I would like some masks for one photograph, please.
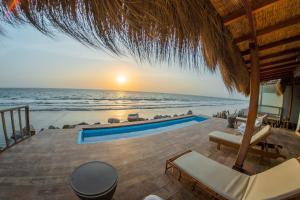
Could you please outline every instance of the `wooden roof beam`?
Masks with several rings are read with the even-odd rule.
[[[299,61],[295,61],[297,62],[289,63],[285,64],[276,66],[269,66],[261,68],[260,69],[261,72],[270,70],[275,69],[283,69],[288,68],[292,66],[295,67],[300,66],[300,62]],[[251,72],[251,70],[248,71]]]
[[[274,25],[266,27],[260,30],[257,30],[256,32],[257,36],[260,36],[265,34],[270,33],[277,30],[290,26],[300,23],[300,15],[298,15],[293,18],[289,19],[288,19],[285,21],[280,22]],[[234,40],[235,44],[236,42],[237,44],[251,39],[252,38],[251,34],[253,33],[248,33],[248,34],[241,36],[235,39]]]
[[[296,56],[292,56],[292,57],[285,58],[278,60],[265,63],[261,64],[260,63],[260,67],[272,66],[273,65],[280,64],[288,62],[296,61],[296,60],[298,56],[297,54]]]
[[[294,60],[293,62],[285,63],[281,65],[274,65],[276,66],[272,65],[271,65],[260,67],[260,70],[262,70],[274,68],[280,68],[293,65],[300,65],[300,61]],[[249,67],[248,69],[250,69]]]
[[[272,67],[270,68],[286,64],[291,64],[297,61],[297,56],[293,56],[293,57],[281,59],[281,60],[272,61],[267,63],[264,63],[259,65],[260,67],[260,69],[262,69],[270,67]],[[250,67],[248,64],[247,69],[250,69]]]
[[[266,55],[259,57],[261,61],[262,60],[269,59],[275,57],[281,56],[287,54],[298,52],[300,53],[300,47],[296,47],[298,48],[294,48],[286,50],[285,50],[278,52]]]
[[[260,67],[271,66],[279,64],[284,64],[288,62],[292,62],[296,61],[296,60],[298,56],[299,55],[292,55],[292,56],[285,58],[269,62],[265,63],[259,65]],[[250,67],[249,62],[247,65],[248,70]]]
[[[289,71],[287,72],[280,72],[274,73],[264,74],[260,77],[266,78],[264,77],[273,77],[280,78],[280,76],[290,75],[288,76],[293,75],[293,71]]]
[[[297,68],[298,67],[300,62],[292,64],[290,64],[282,65],[277,67],[277,66],[272,68],[268,68],[260,69],[260,73],[263,74],[263,73],[272,72],[281,71],[293,69],[293,70]]]
[[[271,66],[261,67],[260,69],[261,71],[269,69],[280,68],[284,68],[288,66],[293,66],[291,65],[296,66],[298,66],[296,65],[300,66],[300,62],[299,61],[295,61],[295,62],[284,64],[283,65]]]
[[[227,25],[242,17],[246,15],[245,9],[243,8],[241,8],[224,17],[223,16],[223,21],[225,25]],[[255,12],[268,6],[272,4],[273,3],[277,2],[279,0],[260,0],[258,1],[254,1],[252,7],[251,5],[252,12]]]
[[[294,72],[296,70],[297,66],[293,65],[289,66],[288,66],[284,68],[267,69],[261,72],[261,76],[263,76],[267,74],[271,74],[269,75],[274,74],[283,73]]]
[[[270,74],[268,76],[268,74],[261,76],[260,80],[268,79],[270,80],[279,79],[283,79],[287,77],[293,77],[293,72],[288,72],[286,73]]]
[[[277,41],[264,45],[258,47],[259,52],[260,51],[276,47],[287,44],[295,42],[300,41],[300,35],[298,35],[296,36],[284,39]],[[246,50],[241,52],[241,55],[244,56],[249,55],[250,53],[250,49],[248,49]]]
[[[283,68],[279,68],[267,69],[261,71],[261,74],[262,76],[267,73],[269,74],[282,72],[281,73],[285,72],[294,71],[296,71],[294,70],[298,67],[294,65],[289,65],[291,66],[287,66]]]
[[[285,50],[278,52],[262,56],[259,57],[260,60],[263,60],[272,58],[281,56],[293,53],[300,53],[300,47],[296,47],[298,48],[293,48],[286,50]],[[245,64],[249,64],[250,62],[250,60],[246,60],[245,63]]]
[[[263,81],[267,81],[279,79],[284,79],[291,78],[294,76],[291,74],[287,74],[285,75],[275,76],[261,77],[260,81],[263,82]]]
[[[271,76],[278,77],[282,75],[282,76],[287,75],[293,75],[293,71],[291,70],[283,72],[282,71],[269,73],[264,74],[263,73],[261,77],[270,77]]]

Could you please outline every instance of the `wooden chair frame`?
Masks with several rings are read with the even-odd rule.
[[[192,191],[194,191],[196,187],[197,186],[210,195],[215,198],[221,200],[228,200],[222,196],[211,189],[209,188],[204,184],[192,177],[188,174],[179,168],[173,161],[182,156],[188,153],[192,152],[192,150],[188,150],[171,158],[167,160],[166,161],[165,170],[165,174],[166,174],[168,170],[172,169],[176,169],[179,173],[178,181],[181,181],[182,175],[184,175],[188,177],[194,182],[192,187]]]
[[[263,138],[263,139],[256,143],[252,144],[251,145],[248,150],[249,153],[257,154],[261,156],[262,158],[264,157],[274,159],[281,158],[286,159],[286,156],[285,156],[280,153],[280,149],[282,149],[282,146],[274,144],[268,143],[266,142],[266,138]],[[239,150],[240,146],[240,144],[237,144],[220,139],[214,137],[210,137],[209,139],[212,143],[213,142],[217,143],[217,149],[220,150],[222,145],[233,148],[237,150]],[[273,149],[276,151],[274,152],[270,152],[269,149]],[[262,148],[257,148],[259,146]]]
[[[183,174],[188,177],[194,182],[192,187],[192,191],[194,191],[196,187],[197,186],[208,194],[215,198],[219,200],[227,200],[226,198],[221,195],[217,193],[213,190],[209,188],[204,184],[194,178],[187,173],[180,169],[173,161],[182,156],[188,153],[192,152],[192,150],[188,150],[171,158],[167,160],[166,159],[165,171],[165,175],[170,169],[174,169],[178,170],[179,174],[178,180],[180,183]],[[289,198],[294,198],[299,196],[299,194],[294,195],[296,196],[291,197]],[[300,157],[297,158],[297,159],[300,165]]]

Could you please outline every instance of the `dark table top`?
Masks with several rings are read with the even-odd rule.
[[[115,187],[113,186],[116,186],[118,180],[118,176],[116,171],[115,168],[108,164],[104,162],[98,161],[93,161],[84,164],[75,169],[71,175],[71,186],[74,191],[80,194],[87,196],[100,195],[105,193],[109,191]]]

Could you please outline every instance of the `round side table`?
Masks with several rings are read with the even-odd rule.
[[[117,187],[118,177],[116,170],[114,167],[107,163],[99,161],[93,161],[81,165],[75,169],[71,175],[70,185],[73,190],[78,197],[82,200],[111,200]]]

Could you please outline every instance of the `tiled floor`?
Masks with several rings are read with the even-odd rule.
[[[55,199],[68,200],[77,199],[69,187],[69,177],[74,168],[82,163],[94,160],[101,160],[109,163],[116,167],[119,175],[119,183],[114,198],[117,200],[121,199],[130,200],[141,199],[150,194],[156,194],[165,199],[181,199],[185,200],[202,199],[210,199],[210,196],[200,190],[192,191],[187,182],[182,183],[177,181],[175,177],[170,173],[165,176],[164,172],[165,160],[175,154],[188,149],[196,150],[206,156],[231,167],[234,163],[237,153],[237,151],[224,147],[219,152],[215,144],[208,141],[208,133],[213,130],[223,130],[231,133],[234,130],[226,128],[226,121],[221,119],[210,119],[202,123],[179,129],[166,133],[138,138],[128,139],[102,143],[76,145],[76,138],[78,129],[62,130],[47,130],[42,134],[37,135],[0,154],[0,199],[6,200],[15,199],[38,200],[42,199],[57,200]],[[300,156],[300,137],[295,136],[292,132],[274,129],[269,141],[283,145],[284,148],[282,152],[287,158]],[[250,172],[255,173],[263,171],[282,162],[284,160],[260,160],[258,156],[249,155],[245,163],[245,168]]]

